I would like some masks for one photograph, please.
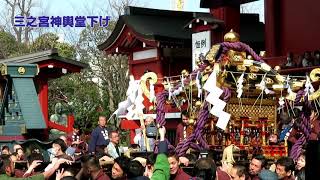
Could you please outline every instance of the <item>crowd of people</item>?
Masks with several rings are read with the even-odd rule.
[[[219,162],[212,157],[208,152],[206,156],[191,153],[181,157],[176,154],[174,150],[168,150],[168,142],[165,138],[166,131],[165,127],[158,127],[159,138],[155,139],[148,137],[144,137],[146,127],[155,122],[152,117],[145,118],[145,124],[136,134],[135,141],[136,145],[131,147],[127,150],[119,145],[119,132],[111,129],[107,126],[107,120],[105,116],[100,116],[98,120],[98,126],[91,132],[91,136],[88,142],[82,139],[80,135],[79,126],[74,125],[73,132],[54,140],[50,149],[43,151],[34,147],[26,156],[25,149],[16,143],[11,150],[8,146],[3,146],[1,150],[0,175],[1,180],[18,178],[29,179],[84,180],[90,179],[97,180],[120,179],[120,180],[129,179],[181,180],[197,179],[210,180],[214,179],[223,180],[274,180],[279,179],[286,180],[305,180],[305,171],[306,159],[303,152],[296,162],[290,157],[281,157],[271,163],[261,154],[256,154],[246,161],[223,162]],[[182,122],[178,125],[176,141],[180,142],[188,136],[186,132],[188,127],[188,123],[186,115],[182,112]],[[152,152],[144,153],[148,147],[153,150],[157,145],[157,153]],[[145,139],[149,142],[145,143]]]
[[[320,64],[320,51],[318,50],[317,50],[312,53],[311,51],[307,51],[305,52],[301,55],[295,57],[293,53],[291,52],[288,53],[287,56],[286,62],[282,65],[282,68],[287,68],[302,67],[319,66]]]

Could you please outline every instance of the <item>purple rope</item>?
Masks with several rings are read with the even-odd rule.
[[[156,97],[157,102],[156,113],[156,123],[160,125],[160,126],[164,126],[166,122],[165,119],[165,107],[166,97],[167,97],[169,93],[167,91],[163,91],[163,92],[157,94]]]
[[[292,147],[290,154],[290,157],[294,160],[296,161],[299,157],[301,154],[303,145],[306,143],[306,139],[304,135],[302,135],[296,142]]]
[[[240,51],[240,52],[244,51],[250,54],[255,60],[260,62],[264,62],[261,57],[256,54],[252,48],[246,44],[241,42],[224,42],[219,44],[222,46],[222,53],[220,54],[226,54],[227,51],[231,49],[236,51]]]
[[[175,148],[177,149],[175,149],[176,153],[178,156],[179,157],[183,156],[189,148],[191,144],[191,142],[192,144],[195,138],[195,135],[194,134],[190,136],[189,136],[187,140],[185,141],[183,142],[185,142],[180,149]]]
[[[194,141],[198,141],[201,149],[207,149],[208,147],[208,145],[204,138],[204,127],[206,122],[207,122],[209,115],[208,107],[208,103],[205,103],[198,115],[198,120],[196,126],[196,128],[192,135],[188,137],[188,139],[181,142],[177,145],[176,150],[176,154],[179,156],[183,156],[185,153],[189,148]],[[226,103],[230,98],[231,96],[231,92],[230,89],[224,87],[223,90],[223,99]]]
[[[165,126],[166,123],[165,118],[165,107],[166,97],[168,96],[168,92],[167,91],[163,91],[163,92],[157,94],[156,97],[157,102],[156,115],[156,123],[160,125],[161,126]],[[168,149],[171,150],[175,149],[166,138],[165,140],[168,145]],[[158,151],[158,147],[156,143],[156,146],[154,148],[154,153],[157,153]]]
[[[191,148],[195,149],[196,151],[200,151],[201,149],[199,145],[195,143],[192,143],[190,144]]]
[[[302,114],[302,119],[303,119],[300,125],[300,128],[303,133],[301,136],[292,147],[291,151],[290,152],[290,157],[294,159],[295,160],[297,160],[301,154],[304,144],[307,142],[310,136],[311,132],[310,118],[305,116],[306,115]]]
[[[180,156],[184,155],[188,148],[191,147],[196,148],[194,149],[208,148],[208,146],[204,138],[203,139],[204,133],[204,126],[209,116],[208,105],[206,102],[205,104],[199,113],[198,121],[196,125],[196,128],[192,135],[188,137],[188,139],[181,142],[177,145],[176,149],[176,153]],[[156,95],[157,103],[157,107],[156,114],[157,112],[156,123],[159,124],[160,126],[164,126],[166,122],[165,121],[165,102],[167,97],[169,93],[165,91],[160,93]],[[200,65],[198,69],[194,70],[191,74],[192,74],[191,79],[190,76],[185,79],[184,79],[183,83],[186,84],[190,83],[190,82],[197,73],[198,72],[203,72],[207,65],[203,64],[204,65]],[[250,53],[253,57],[257,56],[252,49],[248,46],[242,43],[238,44],[235,44],[233,45],[236,50],[237,45]],[[231,97],[231,93],[230,89],[223,87],[223,99],[226,103]],[[197,140],[200,144],[199,148],[196,147],[194,141]],[[177,85],[172,91],[179,88],[182,85]],[[228,47],[233,44],[224,44],[224,47]],[[155,146],[155,151],[156,153],[157,149]]]
[[[175,149],[178,150],[176,149],[181,149],[187,140],[184,140],[179,143],[177,145]]]
[[[222,87],[223,91],[223,101],[228,102],[229,101],[231,97],[231,93],[230,89],[226,87]]]
[[[202,148],[203,146],[203,149],[208,149],[209,147],[206,141],[203,136],[202,137],[201,136],[199,140],[198,138],[198,140],[200,144]]]
[[[297,93],[294,103],[294,105],[297,105],[300,101],[304,95],[305,93],[305,91],[303,90],[299,90]]]
[[[204,105],[201,109],[198,116],[198,121],[196,125],[196,128],[192,134],[186,140],[179,143],[176,148],[176,153],[179,157],[184,155],[186,151],[190,148],[192,143],[197,140],[200,142],[200,148],[207,148],[208,146],[204,139],[203,140],[204,130],[203,132],[204,126],[205,124],[208,119],[209,115],[208,107],[208,103],[204,103]]]
[[[307,109],[312,109],[313,107],[311,103],[312,102],[308,100],[308,95],[304,96],[304,101],[305,107],[309,108]]]
[[[304,113],[303,115],[302,113],[302,118],[303,120],[300,125],[300,129],[301,129],[303,133],[306,138],[306,140],[308,140],[311,133],[310,118],[305,117]]]

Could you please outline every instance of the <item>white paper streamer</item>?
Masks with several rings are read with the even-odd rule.
[[[243,72],[237,81],[237,92],[236,90],[237,94],[237,98],[241,98],[243,91],[243,83],[244,79],[243,81],[244,74]]]
[[[181,87],[184,88],[184,78],[182,74],[180,77],[181,85]]]
[[[210,113],[219,118],[216,126],[224,130],[225,130],[226,127],[230,119],[230,114],[226,112],[223,111],[223,110],[226,105],[226,103],[220,99],[219,98],[220,96],[223,92],[223,90],[217,87],[216,84],[216,72],[212,72],[205,84],[203,88],[208,91],[210,92],[206,98],[206,100],[208,103],[213,105],[213,106],[210,111]]]
[[[169,92],[168,99],[170,102],[172,94],[172,89],[171,84],[168,78],[167,77],[168,87],[168,94]]]
[[[149,101],[152,103],[154,101],[155,97],[155,93],[154,84],[150,82],[150,97]]]
[[[200,76],[199,78],[200,74],[200,71],[198,71],[196,77],[196,83],[198,94],[198,98],[200,98],[202,93],[202,91],[200,81]]]
[[[308,95],[309,97],[309,94],[314,92],[315,91],[313,86],[312,85],[311,81],[309,77],[310,76],[306,76],[305,90],[303,91],[305,91],[305,95]]]

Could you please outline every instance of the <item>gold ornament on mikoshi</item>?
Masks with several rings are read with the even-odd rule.
[[[150,112],[151,111],[155,110],[154,106],[151,105],[149,108]]]
[[[202,76],[201,81],[204,82],[208,79],[209,75],[210,74],[205,74],[203,75]]]
[[[153,72],[147,72],[149,73],[145,73],[141,78],[140,85],[143,92],[146,97],[150,99],[150,92],[148,87],[147,86],[147,80],[149,80],[149,83],[152,84],[156,84],[157,80],[157,75]]]
[[[224,39],[225,42],[238,42],[240,41],[240,37],[238,33],[234,32],[232,28],[228,33],[225,34]]]
[[[198,66],[202,64],[200,63],[202,63],[200,59],[197,59],[196,61],[196,65],[198,65]]]
[[[199,108],[202,104],[201,101],[196,101],[195,106]]]
[[[181,71],[181,75],[185,78],[189,76],[189,72],[185,69]]]
[[[246,71],[246,66],[242,65],[237,65],[237,71]]]
[[[243,60],[245,59],[246,55],[246,53],[244,52],[240,52],[232,50],[228,50],[227,55],[231,61],[231,64],[236,65],[243,65]]]
[[[312,82],[314,82],[319,81],[320,75],[320,68],[315,68],[317,69],[313,69],[310,74],[310,78]]]
[[[304,83],[305,82],[299,81],[293,81],[292,84],[292,88],[295,89],[299,89],[303,87]]]
[[[317,69],[313,69],[310,74],[310,79],[312,82],[316,82],[320,80],[320,68],[315,68]],[[312,93],[308,96],[308,100],[311,101],[319,98],[320,96],[320,87],[318,90]],[[286,99],[293,101],[296,99],[296,95],[298,95],[294,92],[292,92],[286,96]],[[303,86],[304,82],[300,82],[302,81],[298,82],[294,82],[293,85],[293,86],[298,87],[300,86],[301,87]],[[293,88],[294,90],[294,87]]]
[[[315,68],[317,69],[313,69],[310,74],[310,78],[312,82],[314,82],[319,81],[320,77],[320,68]],[[311,95],[309,97],[310,100],[314,100],[319,98],[320,96],[320,87],[318,90],[313,93],[311,93]]]
[[[195,120],[191,118],[190,118],[188,122],[189,122],[190,125],[193,125],[195,122]]]
[[[260,57],[264,57],[262,58],[266,57],[266,51],[260,51],[260,55],[259,53]]]
[[[274,69],[276,71],[278,71],[282,68],[279,66],[275,66]]]
[[[277,74],[276,77],[277,81],[284,83],[282,82],[284,82],[286,78],[283,76],[279,74]]]
[[[257,66],[255,66],[253,65],[249,67],[250,72],[255,73],[259,71],[261,69]]]
[[[249,79],[254,80],[258,79],[257,78],[257,75],[253,73],[251,73],[248,75]]]
[[[274,82],[271,78],[267,77],[266,76],[265,81],[267,85],[272,85]]]
[[[205,74],[210,73],[213,71],[212,67],[211,66],[207,66],[204,70],[204,72]]]
[[[220,44],[215,44],[217,45],[213,45],[208,53],[207,52],[206,58],[211,65],[213,65],[215,63],[215,59],[218,52],[220,48]]]

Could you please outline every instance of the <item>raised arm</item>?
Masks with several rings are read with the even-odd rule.
[[[158,145],[159,150],[159,154],[157,155],[156,162],[154,166],[155,169],[151,178],[151,180],[169,180],[170,176],[170,167],[167,156],[168,146],[165,140],[165,129],[166,128],[162,127],[160,129],[159,127],[160,140],[159,147]]]

